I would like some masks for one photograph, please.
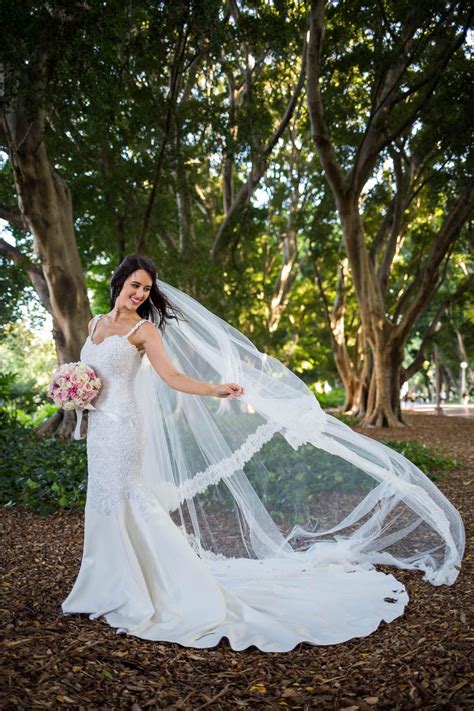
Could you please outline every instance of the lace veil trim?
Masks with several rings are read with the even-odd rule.
[[[177,508],[187,499],[191,499],[198,494],[203,492],[211,485],[215,484],[224,479],[228,478],[243,467],[263,445],[271,439],[275,433],[281,429],[281,424],[270,421],[259,426],[253,434],[249,436],[240,448],[236,450],[229,456],[199,472],[191,479],[176,487],[176,500],[173,508]]]

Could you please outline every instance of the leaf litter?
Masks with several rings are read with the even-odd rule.
[[[415,439],[456,459],[459,465],[437,484],[462,514],[467,530],[468,547],[459,578],[453,587],[434,587],[422,581],[420,574],[379,566],[386,572],[393,572],[408,589],[410,600],[404,615],[390,624],[383,623],[370,637],[354,639],[344,644],[322,647],[300,644],[291,653],[262,653],[254,647],[235,653],[224,638],[218,646],[204,652],[169,644],[121,636],[104,622],[89,620],[88,615],[64,617],[60,608],[78,572],[82,551],[83,530],[81,514],[60,511],[44,518],[21,508],[0,509],[1,561],[2,579],[0,608],[2,651],[0,662],[0,709],[57,709],[71,707],[82,709],[193,709],[328,709],[342,711],[441,709],[463,711],[474,702],[470,661],[474,636],[468,617],[472,598],[472,473],[474,469],[474,422],[464,418],[409,415],[409,427],[397,432],[397,439]],[[386,438],[386,431],[374,428],[362,432],[378,439]]]

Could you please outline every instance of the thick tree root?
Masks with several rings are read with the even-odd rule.
[[[375,409],[372,413],[368,413],[360,423],[361,427],[372,427],[395,428],[408,427],[407,423],[402,420],[401,417],[397,417],[394,412],[387,412],[383,410]]]
[[[61,408],[52,415],[40,425],[35,429],[36,433],[45,436],[53,436],[62,422],[64,412]]]
[[[47,437],[55,436],[63,440],[72,439],[76,425],[76,416],[74,411],[67,411],[59,409],[36,429],[37,434]],[[81,433],[83,437],[87,428],[87,414],[83,413],[86,415],[83,419],[81,427]]]

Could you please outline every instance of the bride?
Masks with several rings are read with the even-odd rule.
[[[382,444],[357,433],[323,411],[307,386],[279,361],[259,351],[244,335],[181,291],[157,278],[155,265],[144,256],[130,255],[118,266],[111,280],[111,312],[92,318],[80,359],[93,368],[104,383],[87,421],[88,478],[83,555],[78,577],[62,606],[63,614],[87,613],[91,619],[102,618],[119,633],[195,647],[214,647],[225,636],[235,651],[254,645],[263,651],[286,652],[302,642],[325,646],[372,634],[383,620],[388,623],[403,614],[409,596],[394,576],[375,569],[375,563],[414,570],[435,586],[455,582],[464,550],[464,529],[460,515],[428,477],[401,455]]]

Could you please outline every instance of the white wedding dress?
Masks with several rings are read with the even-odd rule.
[[[250,556],[201,555],[181,526],[174,522],[167,506],[157,498],[155,490],[147,484],[144,474],[147,447],[145,422],[135,389],[135,378],[142,361],[141,354],[128,338],[141,322],[126,336],[111,336],[96,344],[93,340],[97,318],[81,352],[81,360],[94,368],[103,382],[103,389],[94,402],[97,409],[89,413],[87,444],[88,458],[88,479],[83,556],[78,576],[71,591],[62,604],[63,614],[87,613],[91,619],[101,618],[118,631],[149,640],[166,641],[197,648],[214,647],[225,636],[235,651],[254,645],[263,651],[286,652],[302,641],[318,645],[334,644],[373,633],[382,621],[391,622],[403,613],[408,597],[403,585],[392,575],[376,571],[370,562],[333,561],[314,556],[314,548],[260,559]]]

